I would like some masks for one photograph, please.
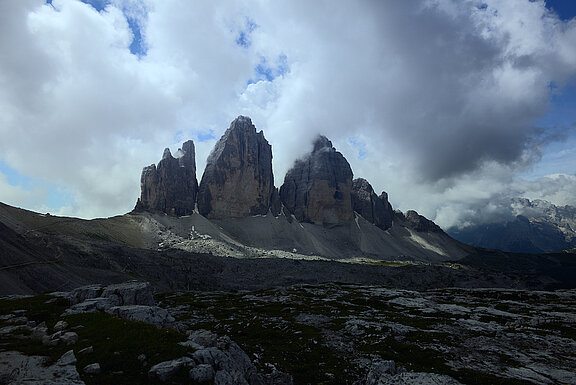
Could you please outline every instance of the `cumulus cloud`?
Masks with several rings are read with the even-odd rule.
[[[61,209],[70,214],[86,217],[120,214],[131,209],[139,191],[140,168],[159,160],[164,146],[174,150],[189,137],[196,141],[199,179],[211,147],[237,114],[249,115],[273,146],[276,186],[295,159],[310,150],[313,137],[325,133],[350,162],[356,176],[366,177],[378,191],[387,191],[394,206],[403,210],[414,209],[446,226],[488,220],[502,213],[499,202],[514,194],[568,201],[573,182],[570,176],[528,181],[517,176],[537,165],[550,142],[566,139],[565,128],[543,125],[537,121],[547,113],[552,93],[573,81],[576,73],[576,21],[561,21],[542,1],[516,0],[431,0],[392,2],[361,1],[351,2],[306,1],[274,2],[206,2],[109,0],[101,11],[78,0],[53,0],[51,6],[40,0],[0,3],[0,130],[0,159],[30,178],[44,178],[67,188],[74,203]],[[0,201],[7,194],[0,186]]]

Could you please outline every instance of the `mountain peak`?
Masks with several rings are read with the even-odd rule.
[[[263,135],[262,131],[258,133],[250,118],[243,116],[238,116],[233,122],[216,144],[208,158],[206,168],[201,180],[198,196],[198,209],[201,214],[209,218],[218,219],[249,216],[267,213],[270,208],[270,201],[274,188],[274,182],[272,168],[272,148]]]
[[[172,156],[171,152],[169,148],[165,148],[163,153],[162,160],[172,158]]]
[[[198,186],[196,175],[195,153],[193,141],[189,140],[183,144],[182,148],[178,150],[176,158],[172,156],[169,147],[165,149],[161,160],[157,166],[153,164],[143,169],[141,177],[141,196],[137,202],[136,209],[160,212],[179,216],[193,214]]]
[[[313,151],[304,159],[296,162],[286,175],[283,184],[280,189],[280,198],[287,209],[300,221],[309,222],[331,226],[336,225],[341,225],[353,219],[352,201],[351,196],[353,174],[349,164],[342,154],[334,149],[331,142],[324,136],[320,136],[315,140]]]
[[[314,140],[313,145],[313,152],[316,152],[324,150],[329,150],[336,151],[333,147],[332,143],[327,137],[323,135],[320,135]]]

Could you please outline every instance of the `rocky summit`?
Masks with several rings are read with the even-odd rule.
[[[384,192],[379,196],[377,196],[369,182],[363,178],[353,179],[351,196],[353,210],[375,225],[384,230],[389,229],[392,225],[394,214],[392,207],[388,201],[388,195]]]
[[[314,143],[313,151],[302,160],[298,160],[285,176],[284,183],[280,189],[280,197],[284,205],[299,221],[327,225],[340,225],[354,219],[351,194],[353,174],[349,164],[342,154],[333,147],[331,141],[324,136],[319,136]]]
[[[195,150],[193,141],[189,140],[183,144],[182,148],[178,150],[175,158],[167,147],[165,150],[162,159],[157,166],[153,164],[143,169],[141,177],[141,196],[137,202],[136,209],[154,212],[161,212],[178,216],[189,215],[194,211],[198,186],[196,175]]]
[[[249,117],[240,116],[235,119],[216,145],[209,157],[200,185],[198,195],[198,209],[200,213],[208,218],[215,219],[244,217],[261,214],[267,214],[271,205],[271,200],[274,190],[274,179],[272,169],[272,148],[265,138],[262,131],[257,132]]]

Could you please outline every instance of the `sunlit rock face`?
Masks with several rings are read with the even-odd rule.
[[[280,198],[285,207],[300,221],[330,226],[344,224],[354,218],[351,196],[353,174],[349,164],[342,154],[335,149],[327,138],[323,136],[319,136],[314,143],[313,151],[303,159],[297,160],[292,168],[287,173],[280,189]]]
[[[212,219],[234,218],[268,214],[270,204],[274,191],[274,181],[272,169],[272,150],[262,131],[257,132],[249,117],[240,116],[233,121],[228,129],[216,144],[209,157],[198,191],[198,209],[200,214]]]
[[[196,175],[195,150],[193,141],[189,140],[183,144],[174,157],[168,148],[165,149],[162,159],[157,166],[153,164],[144,168],[141,177],[141,196],[135,208],[153,212],[162,212],[167,214],[179,216],[190,215],[194,211],[198,186]]]

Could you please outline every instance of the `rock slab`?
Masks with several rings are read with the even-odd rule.
[[[10,351],[0,352],[0,383],[13,384],[34,384],[57,385],[79,385],[84,384],[75,366],[76,359],[72,350],[67,352],[55,363],[50,366],[48,357],[38,356],[26,356],[18,352]]]
[[[249,117],[240,116],[233,121],[228,129],[216,144],[207,160],[207,165],[201,180],[198,192],[198,207],[199,213],[211,219],[237,218],[258,215],[265,215],[269,211],[271,198],[274,191],[274,181],[272,169],[272,150],[262,131],[258,132]]]

